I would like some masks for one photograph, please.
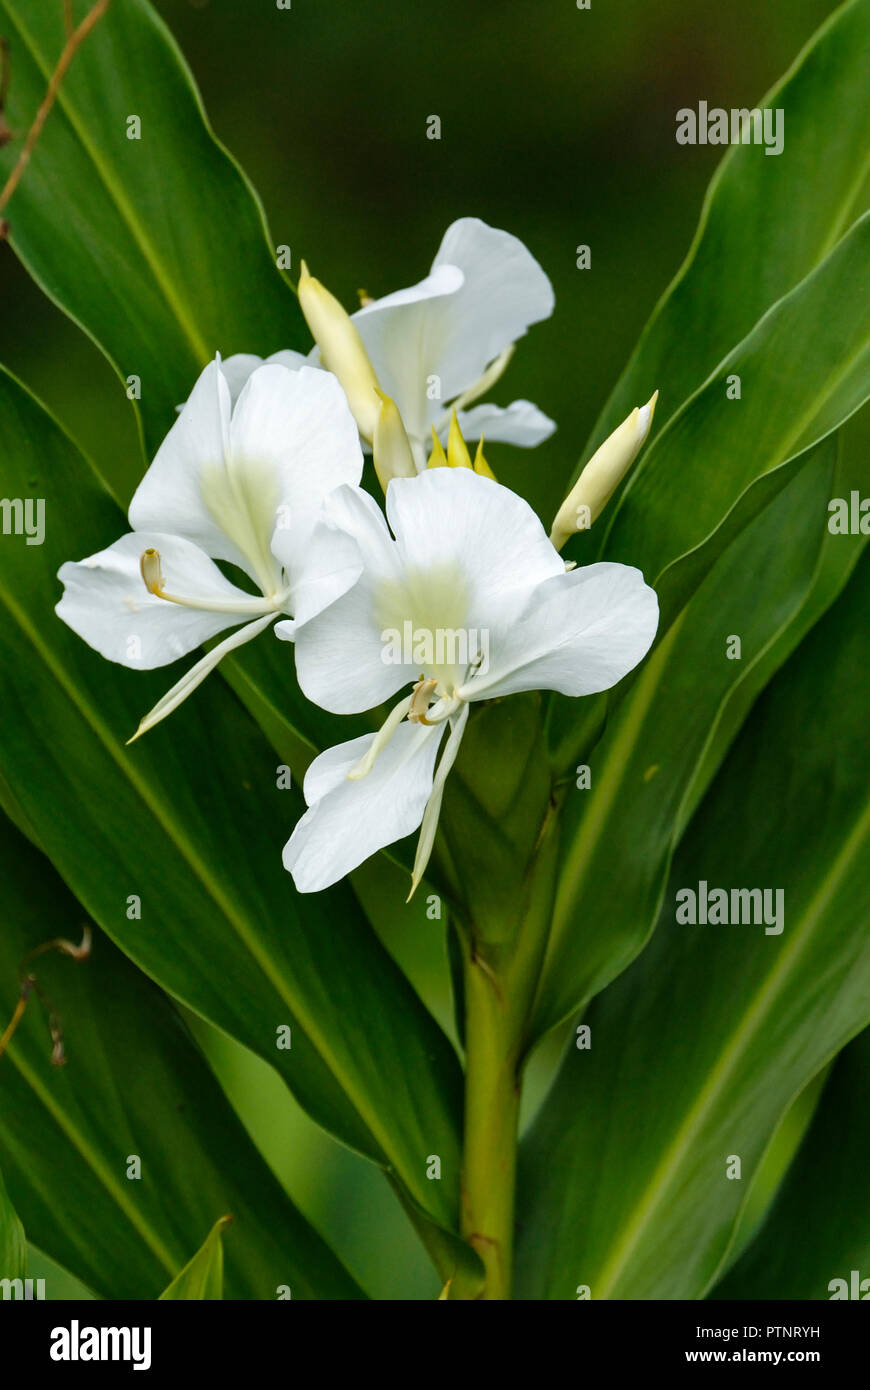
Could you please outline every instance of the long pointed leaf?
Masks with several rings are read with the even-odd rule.
[[[271,1300],[280,1285],[290,1285],[294,1297],[340,1299],[364,1296],[329,1248],[290,1202],[248,1138],[180,1018],[165,996],[98,932],[89,959],[79,962],[52,952],[24,964],[62,1021],[66,1066],[52,1066],[48,1021],[36,990],[0,1064],[0,1160],[33,1242],[103,1297],[155,1298],[183,1265],[202,1234],[221,1214],[232,1212],[235,1226],[227,1257],[227,1296]],[[10,1014],[19,992],[19,967],[28,953],[54,935],[78,942],[82,931],[82,910],[43,857],[6,822],[0,822],[0,868],[4,885],[0,939],[0,1014]],[[140,1176],[130,1163],[139,1158]]]
[[[870,802],[868,798],[865,675],[870,655],[870,562],[866,553],[847,589],[766,691],[681,845],[653,943],[589,1012],[592,1050],[571,1052],[525,1146],[521,1269],[526,1295],[571,1298],[578,1283],[590,1285],[593,1299],[702,1297],[724,1260],[748,1187],[778,1122],[795,1096],[844,1044],[870,1021],[870,949],[865,906],[870,885]],[[770,935],[763,925],[683,925],[675,919],[676,890],[704,882],[714,887],[784,890],[784,930]]]

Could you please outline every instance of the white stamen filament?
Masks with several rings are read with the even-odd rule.
[[[365,777],[371,769],[378,755],[391,739],[394,732],[410,708],[412,696],[406,696],[392,710],[377,733],[367,753],[347,772],[347,780],[359,780]]]
[[[396,730],[407,715],[411,722],[433,725],[443,722],[456,712],[463,702],[456,696],[443,696],[429,709],[414,715],[414,703],[423,691],[426,700],[438,684],[432,679],[418,682],[411,695],[405,697],[393,708],[376,734],[367,752],[346,774],[347,780],[361,780],[370,772],[377,758],[390,741]]]
[[[147,548],[140,557],[140,570],[146,588],[153,596],[191,609],[232,614],[262,615],[280,611],[289,596],[289,589],[277,592],[270,597],[243,599],[207,599],[177,595],[166,592],[162,572],[160,554],[155,548]]]

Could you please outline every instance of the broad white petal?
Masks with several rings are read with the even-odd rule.
[[[458,266],[441,265],[415,286],[390,294],[362,308],[352,316],[383,391],[395,401],[410,435],[422,437],[428,433],[428,421],[441,413],[446,396],[440,383],[444,306],[460,292],[464,283],[464,274]],[[428,401],[427,392],[435,393],[432,401]]]
[[[464,440],[475,441],[483,436],[486,442],[503,442],[525,447],[534,447],[550,437],[556,429],[556,424],[532,403],[525,400],[516,400],[505,408],[489,404],[482,404],[456,414]],[[438,431],[442,441],[446,445],[449,428],[449,418]]]
[[[219,362],[215,360],[205,368],[136,491],[129,508],[129,519],[134,531],[169,533],[186,538],[214,559],[230,560],[251,574],[250,562],[225,534],[203,495],[203,477],[222,472],[231,411],[230,389]]]
[[[107,659],[135,669],[152,669],[174,661],[225,629],[250,619],[250,613],[213,612],[183,607],[152,595],[145,587],[139,568],[142,551],[151,546],[161,553],[165,588],[176,595],[214,601],[217,609],[222,603],[250,600],[251,596],[229,582],[201,549],[180,537],[145,531],[128,534],[104,550],[80,562],[66,562],[58,572],[65,591],[55,611],[80,637]]]
[[[286,640],[292,640],[295,628],[310,620],[349,590],[361,575],[363,564],[359,547],[349,534],[323,520],[322,509],[297,515],[285,525],[282,517],[272,539],[272,551],[283,568],[290,592],[286,605],[293,615],[293,622],[282,622],[280,636]]]
[[[344,877],[376,851],[406,836],[420,825],[432,789],[434,765],[444,725],[431,727],[402,723],[365,778],[349,782],[346,775],[366,752],[375,735],[366,735],[327,751],[315,760],[305,777],[305,793],[309,806],[284,849],[283,861],[300,892],[320,891]]]
[[[363,463],[356,426],[339,383],[332,374],[306,365],[293,372],[279,365],[266,364],[251,375],[241,393],[230,423],[230,442],[233,470],[243,476],[264,470],[275,480],[277,505],[291,512],[314,507],[333,489],[344,483],[359,484]]]
[[[489,698],[526,690],[551,689],[572,696],[588,695],[611,688],[639,663],[653,643],[658,623],[658,602],[655,592],[646,585],[638,569],[604,561],[563,574],[536,589],[517,621],[492,636],[489,670],[475,675],[459,692],[465,700]]]
[[[324,519],[317,524],[311,542],[312,548],[323,546],[325,556],[335,551],[339,567],[342,561],[341,534],[352,538],[364,570],[351,589],[310,621],[295,626],[297,674],[302,691],[316,704],[335,713],[354,713],[374,708],[407,684],[411,677],[405,667],[384,660],[389,654],[383,635],[389,625],[386,598],[402,584],[398,553],[379,507],[369,495],[356,488],[341,487],[324,502]],[[292,635],[282,623],[278,635],[285,638]]]
[[[459,266],[465,276],[462,289],[444,304],[444,321],[442,326],[443,382],[447,401],[473,384],[498,354],[525,334],[531,325],[552,315],[555,299],[551,283],[536,259],[516,236],[490,226],[477,218],[462,218],[448,227],[432,267],[448,264]]]
[[[449,226],[424,285],[439,286],[448,271],[460,273],[451,292],[419,295],[420,286],[376,302],[353,315],[383,389],[397,402],[410,435],[426,440],[430,425],[441,417],[446,403],[477,382],[493,359],[525,333],[530,325],[552,314],[554,299],[551,284],[537,261],[517,238],[474,218],[462,218]]]
[[[413,588],[420,598],[413,616],[423,626],[427,609],[432,627],[479,626],[492,622],[505,606],[515,611],[537,584],[564,573],[564,565],[531,506],[513,491],[468,469],[436,468],[413,479],[394,479],[389,485],[386,502],[387,516],[397,540],[397,549],[408,574],[420,577]]]
[[[278,351],[265,359],[254,354],[238,353],[222,360],[221,368],[229,386],[232,404],[234,405],[248,379],[257,368],[265,364],[277,364],[296,371],[301,367],[312,364],[306,355],[294,350],[287,349]]]
[[[278,365],[263,365],[252,374],[242,390],[230,421],[226,468],[202,479],[208,504],[226,534],[232,538],[250,562],[247,567],[267,594],[281,587],[280,571],[270,546],[276,528],[289,530],[333,488],[343,482],[359,482],[363,465],[356,427],[339,384],[330,374],[307,367],[292,372]]]
[[[280,570],[269,548],[275,526],[314,505],[337,483],[359,480],[363,465],[356,430],[342,391],[330,374],[308,367],[293,372],[279,365],[263,365],[251,373],[232,412],[229,387],[218,362],[207,367],[134,496],[129,515],[135,530],[158,529],[187,537],[214,558],[231,561],[247,572],[267,595],[281,587]]]

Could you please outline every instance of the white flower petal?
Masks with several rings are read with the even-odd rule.
[[[337,489],[324,503],[324,520],[316,524],[310,550],[323,553],[323,565],[341,567],[347,535],[354,541],[364,571],[349,591],[309,622],[295,625],[297,673],[301,689],[314,703],[335,713],[356,713],[377,707],[411,679],[405,667],[385,662],[383,632],[388,623],[382,594],[391,594],[401,582],[398,554],[383,516],[372,497],[358,489],[347,487]],[[278,636],[288,638],[287,624],[279,624]]]
[[[516,400],[505,408],[489,404],[482,404],[467,411],[458,411],[457,417],[462,435],[467,442],[476,441],[483,436],[487,443],[502,442],[524,447],[534,447],[550,437],[556,429],[556,424],[532,403],[525,400]],[[450,424],[449,419],[439,429],[439,436],[446,445]]]
[[[397,402],[409,434],[424,440],[443,412],[445,404],[478,381],[490,363],[533,324],[552,313],[554,302],[552,285],[536,260],[517,238],[471,217],[455,221],[446,233],[429,275],[420,285],[376,301],[353,316],[383,390]]]
[[[307,366],[292,372],[281,366],[266,364],[251,375],[240,395],[230,423],[230,441],[234,468],[245,474],[250,466],[264,467],[277,484],[277,505],[292,512],[317,505],[332,489],[344,483],[359,484],[363,463],[357,430],[340,385],[332,374]]]
[[[466,277],[462,290],[445,306],[450,314],[444,351],[456,376],[464,378],[455,390],[447,378],[448,399],[472,384],[507,346],[522,337],[531,325],[552,315],[555,300],[551,283],[536,259],[516,236],[473,218],[462,218],[450,225],[433,263],[433,270],[444,263],[458,266]]]
[[[66,589],[55,611],[74,631],[105,658],[132,668],[150,669],[170,663],[193,650],[218,633],[251,617],[250,613],[230,613],[187,608],[155,596],[147,591],[139,569],[142,551],[151,546],[160,552],[166,590],[176,595],[214,601],[215,605],[250,600],[251,596],[229,582],[207,556],[192,543],[177,536],[151,532],[138,532],[126,535],[106,549],[82,561],[64,563],[58,574]]]
[[[295,629],[310,620],[347,592],[360,577],[363,566],[359,547],[350,535],[329,524],[318,525],[322,513],[306,511],[286,525],[280,524],[272,539],[272,551],[285,571],[285,577],[290,591],[286,605],[293,614],[293,622],[281,622],[279,636],[286,640],[293,640]]]
[[[492,635],[490,670],[473,677],[459,692],[466,699],[491,698],[521,691],[551,689],[572,696],[589,695],[612,687],[640,662],[653,643],[658,623],[658,602],[654,591],[646,585],[639,569],[604,561],[568,572],[537,587],[517,621]]]
[[[202,486],[203,473],[224,469],[224,452],[231,412],[230,389],[217,361],[208,364],[197,381],[189,398],[163,442],[133,497],[128,518],[134,530],[170,533],[188,539],[213,558],[229,560],[250,572],[250,565],[235,545],[230,542],[204,500]]]
[[[278,365],[262,365],[250,375],[232,412],[229,387],[218,362],[206,368],[133,498],[129,517],[135,530],[160,530],[186,537],[214,558],[233,562],[251,576],[268,595],[281,586],[280,571],[269,547],[275,526],[316,503],[337,483],[360,480],[362,459],[355,426],[338,383],[329,374],[309,367],[294,371]]]
[[[305,777],[305,795],[309,805],[284,849],[283,861],[300,892],[320,891],[344,877],[376,851],[406,836],[420,825],[432,789],[434,765],[444,726],[429,727],[402,723],[365,778],[351,782],[346,775],[366,752],[375,735],[366,735],[326,751],[315,760]]]
[[[526,501],[509,489],[468,469],[436,468],[413,479],[394,479],[387,490],[386,509],[402,562],[411,574],[420,573],[422,593],[431,597],[432,626],[482,626],[493,620],[507,606],[515,610],[537,584],[564,573],[564,564],[549,541],[540,520]],[[465,613],[460,615],[457,602],[445,603],[435,618],[441,588],[465,591]],[[424,625],[424,613],[406,613]]]
[[[306,355],[294,350],[287,349],[276,352],[265,359],[253,354],[238,353],[222,360],[221,368],[229,386],[232,404],[234,405],[248,379],[257,368],[265,364],[277,364],[294,371],[306,365],[313,365]]]

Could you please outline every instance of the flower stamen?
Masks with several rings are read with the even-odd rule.
[[[422,677],[413,687],[408,714],[408,718],[410,722],[428,725],[436,721],[431,721],[426,717],[434,694],[437,688],[438,682],[435,678],[426,679]]]
[[[175,595],[165,591],[160,552],[156,548],[147,547],[140,556],[140,571],[147,591],[155,597],[195,610],[257,616],[280,611],[289,594],[289,588],[278,592],[269,597],[242,599],[217,599]]]

